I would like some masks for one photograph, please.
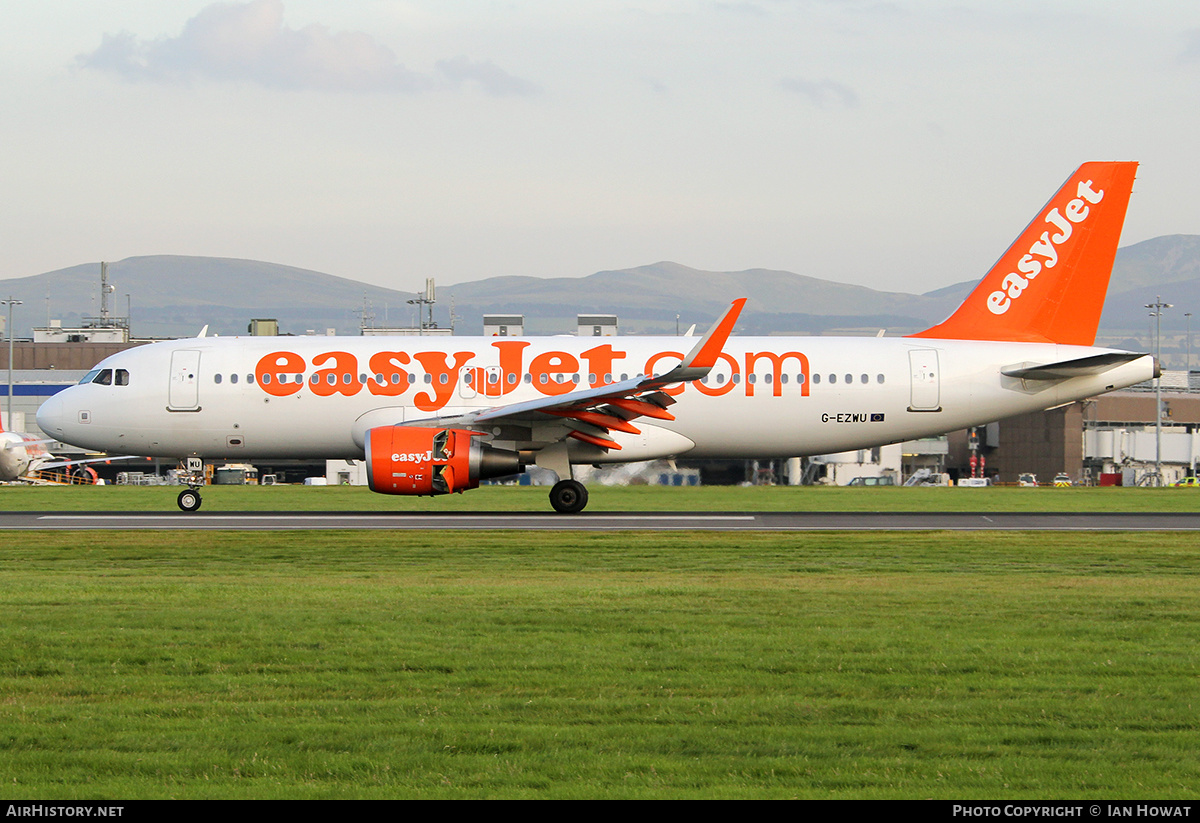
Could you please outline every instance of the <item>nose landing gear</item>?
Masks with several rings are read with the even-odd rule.
[[[188,487],[177,496],[177,504],[182,511],[189,512],[197,511],[203,502],[198,488],[204,483],[204,468],[203,459],[198,457],[188,457],[183,461],[184,465],[181,477]]]

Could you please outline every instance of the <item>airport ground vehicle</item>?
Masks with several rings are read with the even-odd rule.
[[[873,477],[858,477],[852,478],[848,484],[850,486],[866,486],[870,487],[891,486],[896,485],[894,477],[888,476]]]

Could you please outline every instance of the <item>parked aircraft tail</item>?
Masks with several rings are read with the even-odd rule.
[[[911,337],[974,340],[993,340],[1093,345],[1137,168],[1137,162],[1086,162],[1069,178],[949,319]]]

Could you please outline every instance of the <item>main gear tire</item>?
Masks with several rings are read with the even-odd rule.
[[[588,493],[586,488],[582,483],[572,480],[566,480],[557,482],[552,488],[550,494],[550,500],[555,511],[564,514],[573,514],[581,512],[586,506],[588,501]]]

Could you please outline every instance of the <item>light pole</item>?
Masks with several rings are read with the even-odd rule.
[[[1162,310],[1174,306],[1162,302],[1161,297],[1156,295],[1156,302],[1152,304],[1145,304],[1145,308],[1154,309],[1151,315],[1155,317],[1156,329],[1155,339],[1156,365],[1159,375],[1155,381],[1156,404],[1155,410],[1156,456],[1155,485],[1162,486],[1161,459],[1161,420],[1162,414],[1161,391],[1161,322]]]
[[[1186,369],[1189,375],[1189,384],[1190,382],[1190,376],[1191,366],[1190,362],[1191,358],[1191,344],[1190,321],[1192,314],[1191,312],[1185,312],[1187,349],[1186,360]]]
[[[8,359],[8,389],[7,412],[7,421],[9,429],[13,429],[13,414],[12,410],[13,396],[13,344],[14,332],[12,324],[13,305],[22,305],[24,301],[16,300],[10,295],[9,299],[0,301],[0,304],[8,306],[8,316],[7,325],[9,336]]]

